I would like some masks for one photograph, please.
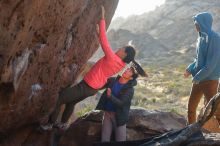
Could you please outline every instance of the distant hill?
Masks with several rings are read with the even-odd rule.
[[[122,18],[116,18],[111,24],[108,33],[108,37],[111,44],[112,48],[116,49],[130,42],[137,48],[138,52],[137,59],[142,63],[148,65],[157,65],[162,66],[168,64],[178,65],[181,64],[187,64],[193,60],[193,56],[195,56],[195,46],[197,38],[197,34],[194,27],[192,16],[200,12],[205,11],[209,12],[213,14],[214,20],[213,29],[218,32],[220,32],[220,0],[166,0],[165,4],[158,7],[153,11],[139,15],[135,15],[131,16],[126,19]],[[98,52],[95,56],[100,56],[100,51],[96,51]]]

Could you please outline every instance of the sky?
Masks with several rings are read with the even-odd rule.
[[[146,12],[153,10],[157,7],[155,6],[159,6],[165,2],[165,0],[119,0],[119,4],[118,5],[115,13],[114,18],[119,17],[125,17],[125,18],[130,15],[134,14],[138,15],[143,13]]]

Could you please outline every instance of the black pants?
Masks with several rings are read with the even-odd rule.
[[[61,109],[61,105],[64,104],[65,104],[65,108],[63,113],[62,116],[61,122],[66,123],[72,114],[74,110],[75,104],[90,96],[94,95],[99,90],[91,88],[84,80],[82,81],[76,85],[72,87],[68,87],[60,91],[57,103],[55,109],[51,115],[50,118],[50,123],[55,123],[59,114],[59,113]]]

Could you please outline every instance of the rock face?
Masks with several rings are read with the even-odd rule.
[[[173,113],[156,111],[149,111],[145,109],[141,108],[132,108],[130,112],[129,120],[127,124],[127,140],[129,141],[119,143],[111,142],[113,143],[99,144],[95,146],[139,146],[144,143],[151,140],[155,141],[158,139],[152,140],[155,136],[162,137],[161,133],[162,134],[167,132],[173,130],[173,133],[178,133],[178,129],[185,129],[186,121],[184,117]],[[81,118],[76,121],[76,123],[72,124],[68,131],[64,135],[61,139],[60,145],[65,146],[91,146],[95,142],[99,142],[101,133],[101,123],[102,113],[97,111],[93,111],[85,115]],[[205,133],[199,132],[192,135],[182,146],[203,146],[220,145],[220,133]],[[167,141],[171,141],[168,138]]]
[[[144,109],[140,108],[135,108],[130,111],[130,115],[129,120],[127,124],[127,140],[138,140],[151,137],[157,135],[164,133],[171,130],[177,130],[183,128],[186,122],[183,116],[180,116],[172,113],[155,111],[148,111]],[[62,138],[61,137],[60,145],[69,146],[75,145],[78,146],[92,146],[93,141],[94,142],[98,142],[100,141],[101,131],[101,126],[102,112],[97,111],[93,111],[80,118],[73,124],[71,126]]]
[[[52,0],[2,0],[0,3],[0,118],[0,139],[4,136],[23,126],[46,120],[48,115],[54,107],[60,87],[61,88],[73,83],[78,75],[84,67],[84,65],[98,47],[98,41],[96,33],[96,25],[100,18],[100,6],[103,5],[106,9],[106,18],[107,24],[109,24],[116,8],[118,0],[105,1],[101,0]]]
[[[172,113],[155,111],[148,111],[142,108],[133,108],[130,112],[130,116],[127,125],[127,140],[138,140],[161,134],[171,130],[177,130],[183,128],[186,122],[183,116],[180,116]],[[65,133],[60,133],[63,135],[60,140],[60,145],[65,146],[91,146],[95,142],[100,142],[101,130],[101,124],[103,113],[99,111],[91,111],[75,121]],[[37,129],[37,125],[33,125],[29,126],[25,126],[25,128],[20,129],[16,131],[11,135],[2,141],[1,146],[30,146],[28,145],[37,146],[48,146],[53,144],[55,135],[59,132],[55,129],[51,131],[40,131]]]
[[[100,140],[101,132],[101,126],[102,112],[98,111],[93,111],[84,115],[84,116],[80,118],[74,123],[70,127],[65,133],[60,132],[55,129],[51,131],[39,131],[36,125],[27,126],[21,130],[19,130],[0,143],[0,146],[48,146],[53,145],[57,136],[61,134],[62,136],[58,145],[67,146],[91,146],[95,143],[97,143],[97,146],[134,146],[138,146],[151,140],[152,140],[152,136],[162,137],[161,134],[171,130],[173,130],[173,133],[178,133],[179,129],[184,128],[186,121],[183,116],[180,116],[173,113],[166,112],[152,111],[148,111],[142,108],[133,108],[130,112],[129,120],[127,126],[127,142],[115,143],[115,142],[103,144],[99,144]],[[198,133],[193,135],[183,146],[203,146],[220,145],[220,134],[216,133],[210,133],[212,134],[198,132]]]

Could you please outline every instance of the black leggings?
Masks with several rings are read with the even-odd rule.
[[[91,88],[84,80],[82,81],[76,85],[72,87],[69,87],[65,88],[59,92],[59,95],[57,103],[55,108],[53,112],[50,117],[50,123],[55,123],[59,114],[59,113],[61,109],[61,105],[64,104],[65,104],[65,108],[63,113],[62,116],[61,122],[66,123],[72,114],[74,110],[75,104],[81,101],[90,96],[94,95],[99,90]]]

